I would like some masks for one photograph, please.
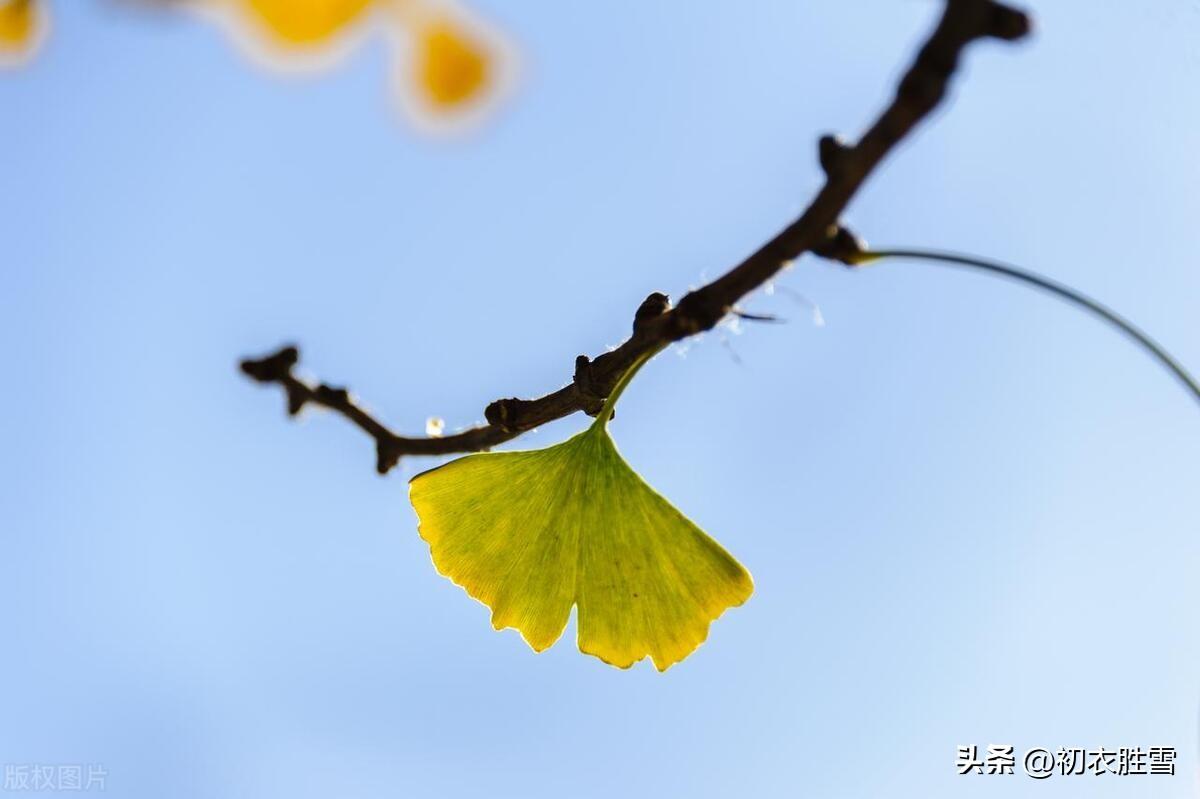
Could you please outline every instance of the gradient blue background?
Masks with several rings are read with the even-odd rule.
[[[109,795],[135,797],[1194,796],[1200,675],[1200,541],[1195,508],[1200,412],[1169,376],[1113,332],[1056,301],[986,277],[900,262],[853,274],[806,257],[745,308],[789,317],[789,324],[718,331],[656,360],[628,393],[612,430],[625,455],[648,480],[730,549],[756,576],[755,597],[717,622],[705,647],[662,676],[645,663],[623,673],[575,651],[572,633],[539,657],[433,569],[406,499],[406,478],[437,462],[411,459],[385,480],[374,476],[371,442],[338,418],[318,413],[289,423],[279,395],[240,378],[235,360],[296,340],[312,373],[350,386],[398,430],[419,433],[433,414],[453,428],[478,422],[489,400],[558,388],[576,357],[622,341],[637,303],[652,289],[679,295],[729,267],[788,222],[820,183],[814,140],[825,130],[856,134],[873,118],[940,8],[929,2],[511,4],[479,0],[469,6],[513,37],[524,61],[517,91],[481,130],[445,140],[415,133],[389,102],[388,51],[377,38],[319,78],[278,78],[254,69],[213,25],[101,3],[57,2],[54,36],[29,69],[0,76],[0,528],[0,763],[104,763]],[[1038,3],[1038,34],[1028,45],[974,47],[947,106],[890,160],[852,205],[847,220],[872,243],[962,248],[1034,267],[1111,302],[1200,369],[1197,158],[1200,5],[1190,0]],[[956,777],[956,744],[1064,747],[1177,746],[1179,777]],[[576,416],[521,439],[521,448],[558,442],[585,422]],[[789,291],[818,303],[825,327]]]

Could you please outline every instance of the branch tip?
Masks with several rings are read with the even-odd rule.
[[[286,345],[274,353],[259,359],[243,359],[239,365],[242,372],[258,382],[277,382],[290,375],[292,369],[299,360],[298,348],[293,345]]]
[[[308,400],[308,392],[302,387],[294,385],[290,383],[284,383],[287,405],[287,412],[290,417],[294,417],[300,414]]]
[[[985,32],[986,36],[1006,41],[1017,41],[1024,38],[1032,32],[1032,20],[1028,13],[1023,10],[1011,7],[998,2],[989,2]]]

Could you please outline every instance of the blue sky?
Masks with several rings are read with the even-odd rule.
[[[330,73],[302,79],[264,74],[201,21],[95,3],[56,3],[54,37],[29,69],[2,75],[0,391],[0,599],[6,647],[0,662],[0,763],[103,763],[114,796],[962,796],[1026,796],[1028,777],[956,777],[955,746],[1177,747],[1180,777],[1052,778],[1037,790],[1062,797],[1194,796],[1200,675],[1200,540],[1195,511],[1200,411],[1167,375],[1115,333],[1054,300],[981,276],[900,262],[853,274],[806,257],[745,306],[790,322],[714,333],[652,362],[626,394],[612,433],[631,464],[750,568],[757,593],[714,625],[708,644],[663,676],[644,663],[624,673],[576,652],[569,639],[536,657],[514,632],[493,633],[483,608],[435,573],[406,498],[406,478],[438,462],[412,459],[384,480],[373,475],[370,441],[333,416],[285,420],[280,397],[239,377],[236,359],[296,340],[312,373],[350,386],[398,430],[417,432],[436,414],[452,429],[478,422],[488,400],[551,391],[569,378],[574,356],[618,344],[647,292],[682,293],[734,264],[795,216],[820,182],[814,142],[826,130],[856,135],[883,103],[939,7],[928,2],[499,4],[470,5],[514,39],[523,67],[515,92],[481,130],[445,139],[414,132],[388,102],[387,49],[372,40]],[[893,156],[852,205],[846,220],[872,243],[964,249],[1017,262],[1084,289],[1137,320],[1188,364],[1200,369],[1197,160],[1200,9],[1194,2],[1104,4],[1059,1],[1037,7],[1038,33],[1026,46],[980,45],[971,51],[949,105]],[[547,446],[584,426],[578,416],[523,437],[519,447]],[[795,293],[820,306],[823,328]]]

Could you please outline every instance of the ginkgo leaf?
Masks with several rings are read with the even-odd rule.
[[[562,443],[540,450],[470,455],[418,475],[410,483],[410,497],[419,518],[419,534],[428,542],[436,569],[490,608],[495,629],[515,628],[536,652],[549,648],[561,635],[576,605],[579,649],[623,669],[649,655],[660,672],[686,657],[706,639],[710,623],[730,607],[742,604],[754,590],[750,575],[730,554],[644,482],[622,458],[605,428],[618,388],[592,427]]]
[[[0,0],[0,61],[21,60],[33,52],[39,41],[45,25],[45,8],[34,0]]]

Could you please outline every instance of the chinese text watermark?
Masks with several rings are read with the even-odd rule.
[[[1021,772],[1034,779],[1046,779],[1052,776],[1092,775],[1135,776],[1173,776],[1176,772],[1176,749],[1163,746],[1086,749],[1078,748],[1061,748],[1054,750],[1035,746],[1019,754],[1012,745],[989,744],[985,749],[972,745],[958,745],[956,767],[959,775],[977,774],[1010,775]]]
[[[5,763],[2,790],[7,791],[46,792],[68,791],[72,792],[95,791],[105,791],[108,772],[101,764],[53,764],[31,763]]]

